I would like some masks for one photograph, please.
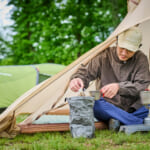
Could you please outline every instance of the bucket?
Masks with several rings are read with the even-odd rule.
[[[94,102],[94,98],[92,97],[81,96],[78,96],[74,97],[66,98],[67,102],[68,101],[70,108],[70,127],[71,133],[73,138],[85,137],[86,138],[93,138],[94,136],[95,131],[94,116],[93,110]]]

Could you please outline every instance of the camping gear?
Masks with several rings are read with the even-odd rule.
[[[37,85],[47,79],[51,77],[52,75],[44,73],[41,73],[38,67],[34,66],[34,65],[31,66],[35,69],[36,73],[36,85]]]
[[[119,131],[120,125],[120,121],[112,118],[109,120],[108,126],[109,130],[115,131]]]
[[[126,134],[130,134],[134,133],[138,131],[150,131],[150,91],[141,91],[140,93],[142,104],[146,106],[149,110],[149,113],[148,118],[147,116],[144,120],[144,124],[134,125],[125,125],[121,126],[119,131],[121,132],[125,132]]]
[[[79,92],[79,96],[85,96],[85,92],[84,94],[85,89],[80,88],[78,91]]]
[[[95,100],[99,100],[101,96],[101,94],[99,90],[95,90],[97,91],[89,91],[90,95],[93,97],[94,97]]]
[[[45,71],[47,70],[45,69],[42,70],[44,71],[40,72],[38,68],[45,68],[48,66],[51,68],[51,66],[54,67],[63,67],[63,65],[53,64],[48,64],[48,63],[46,64],[27,65],[16,65],[0,66],[0,105],[0,113],[2,113],[9,105],[15,101],[16,97],[18,97],[25,92],[35,86],[35,78],[36,80],[36,85],[52,76],[49,74],[41,73]],[[20,87],[17,91],[17,88],[16,87]],[[15,82],[15,86],[14,88],[14,84]],[[7,93],[8,91],[8,95]]]
[[[149,109],[149,113],[148,118],[147,116],[144,120],[144,123],[150,125],[150,91],[142,91],[140,94],[143,105],[144,105]]]
[[[94,137],[95,128],[94,123],[94,115],[93,113],[94,99],[93,97],[81,96],[78,96],[74,97],[66,98],[67,102],[68,101],[70,108],[70,128],[72,136],[72,137],[76,138],[81,137],[91,138]]]
[[[19,125],[20,129],[20,133],[24,133],[28,134],[40,132],[49,132],[60,131],[58,132],[63,131],[68,131],[70,130],[69,126],[69,122],[65,122],[65,120],[62,121],[62,119],[61,119],[61,123],[60,121],[58,122],[59,121],[55,122],[57,121],[53,122],[55,121],[51,118],[55,117],[55,115],[49,115],[51,116],[50,118],[48,114],[48,119],[52,119],[45,122],[41,123],[38,121],[37,120],[32,123],[34,124],[23,125]],[[96,121],[95,124],[95,129],[97,129],[101,130],[106,129],[108,128],[106,124],[103,122]],[[62,118],[62,116],[64,115],[57,115],[57,119],[58,118]]]
[[[133,1],[129,0],[128,0],[129,8],[129,12],[128,13],[124,19],[112,34],[102,43],[98,45],[86,53],[64,69],[64,70],[41,83],[36,86],[21,96],[0,115],[0,133],[10,131],[7,129],[2,127],[5,126],[11,126],[11,130],[11,131],[15,132],[16,128],[12,127],[11,125],[13,120],[14,121],[16,116],[20,114],[27,113],[31,114],[24,121],[19,124],[20,126],[22,125],[27,126],[28,124],[32,124],[33,121],[37,119],[40,115],[47,113],[56,114],[67,114],[69,113],[69,109],[68,104],[64,102],[65,97],[68,97],[75,96],[77,95],[68,88],[70,76],[76,71],[81,64],[86,65],[91,59],[95,57],[104,50],[108,47],[115,43],[116,39],[116,37],[124,31],[136,25],[141,24],[138,26],[142,29],[143,38],[141,50],[149,57],[149,51],[150,47],[149,42],[150,28],[150,13],[149,8],[150,4],[150,0],[136,0],[136,5]],[[98,90],[95,86],[94,81],[92,85],[91,83],[89,87],[87,90]],[[13,132],[8,132],[9,135]],[[10,118],[12,119],[7,119],[5,118]],[[14,116],[13,112],[15,112]]]

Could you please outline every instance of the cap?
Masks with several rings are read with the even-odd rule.
[[[133,27],[129,29],[120,34],[118,38],[118,46],[122,48],[125,48],[129,50],[134,52],[138,50],[142,40],[142,34],[139,28],[137,27]]]

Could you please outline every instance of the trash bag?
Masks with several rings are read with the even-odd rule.
[[[95,131],[94,116],[93,110],[94,102],[94,98],[92,97],[81,96],[78,96],[74,97],[66,98],[67,102],[68,101],[70,108],[70,127],[71,133],[73,138],[85,137],[86,138],[93,138],[94,136]]]

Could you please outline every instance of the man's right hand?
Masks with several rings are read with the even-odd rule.
[[[84,84],[82,80],[79,78],[75,78],[70,81],[70,85],[69,86],[72,91],[77,92],[78,92],[78,91],[81,87],[83,89],[84,88]]]

